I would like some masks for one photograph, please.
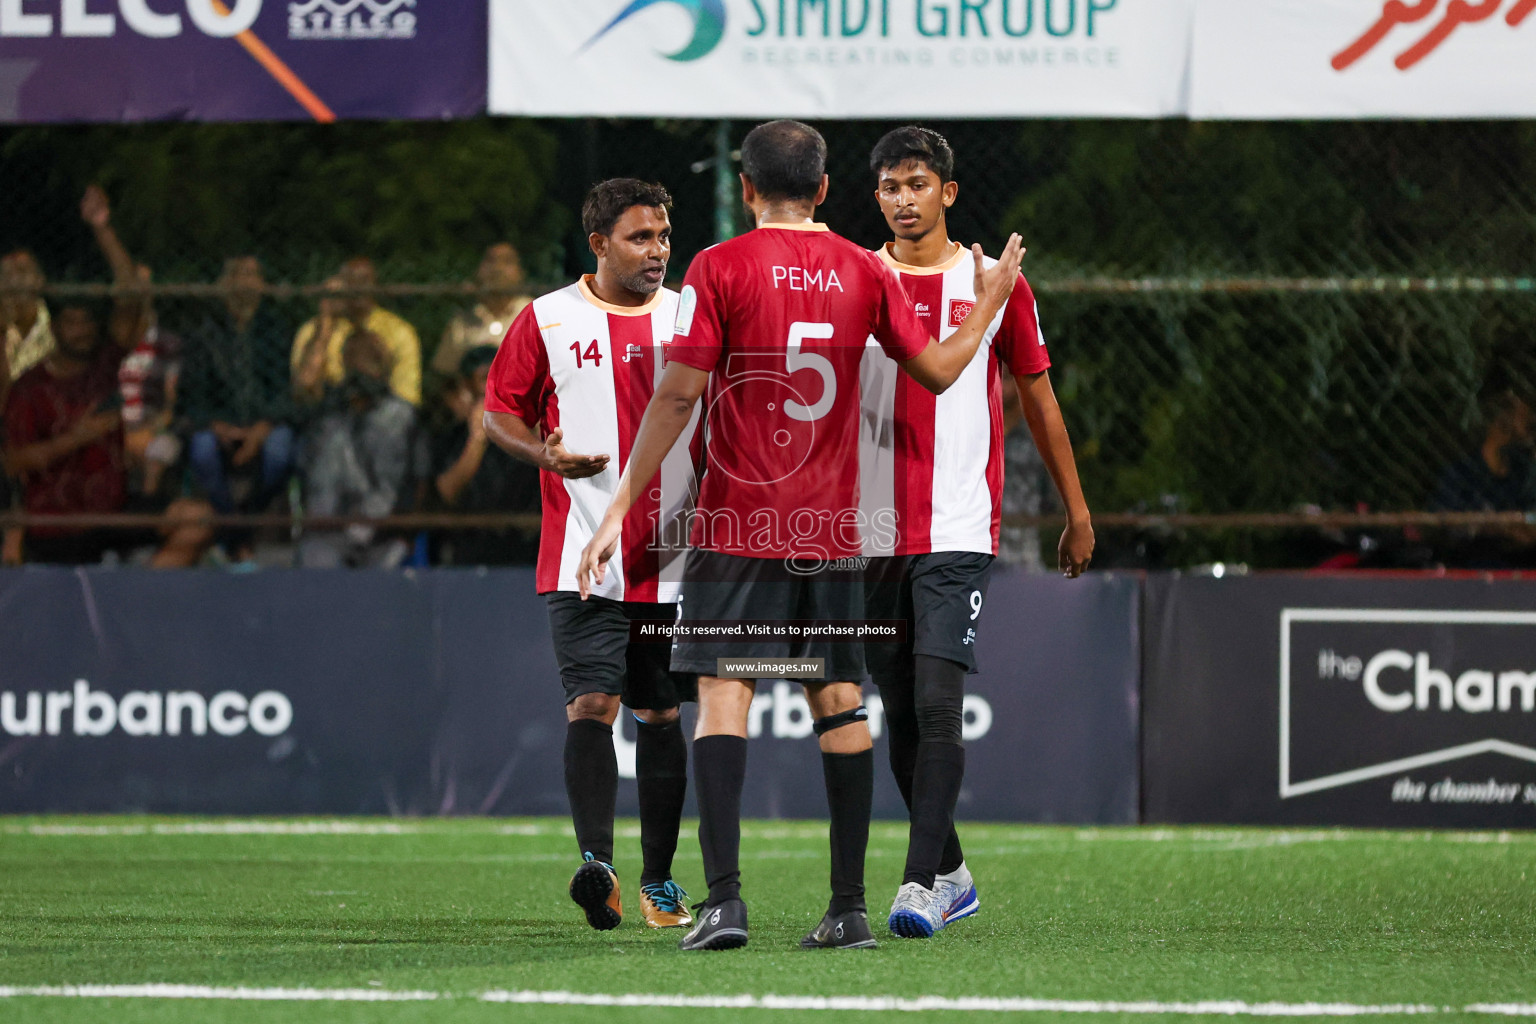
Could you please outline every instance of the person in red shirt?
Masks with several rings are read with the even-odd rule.
[[[60,308],[54,322],[55,348],[38,364],[22,375],[13,387],[5,408],[7,468],[22,481],[24,510],[32,515],[51,515],[119,512],[126,498],[121,411],[117,372],[126,351],[121,346],[100,343],[99,320],[90,308],[75,304]],[[36,526],[26,533],[26,556],[29,561],[82,564],[99,561],[111,542],[105,534]]]
[[[769,631],[744,642],[723,643],[684,635],[673,645],[672,670],[700,673],[695,758],[701,845],[710,893],[693,930],[679,943],[684,950],[733,948],[747,943],[747,909],[740,896],[739,817],[754,680],[723,675],[720,659],[821,659],[824,681],[804,680],[821,749],[830,808],[832,900],[820,924],[801,941],[804,948],[872,947],[862,883],[872,796],[873,757],[859,683],[865,675],[862,644],[806,637],[810,622],[847,629],[862,618],[863,584],[847,562],[860,554],[863,529],[858,497],[859,364],[870,336],[913,378],[937,393],[954,383],[978,348],[983,326],[1002,309],[1016,281],[1023,247],[1014,235],[997,266],[984,272],[976,249],[977,317],[942,347],[916,316],[899,281],[875,256],[811,220],[827,193],[825,140],[812,128],[794,121],[774,121],[752,130],[742,144],[742,194],[758,229],[698,254],[686,276],[665,372],[645,413],[628,465],[576,571],[582,595],[589,594],[618,548],[624,519],[707,393],[703,473],[684,574],[681,627],[699,634],[711,624],[761,620]]]
[[[887,922],[894,935],[922,939],[979,909],[979,900],[953,824],[965,763],[962,731],[965,676],[976,671],[976,648],[990,572],[997,553],[1002,509],[1004,413],[1003,391],[1017,386],[1025,419],[1069,516],[1060,544],[1059,565],[1065,576],[1078,577],[1090,562],[1095,539],[1067,433],[1048,376],[1049,359],[1032,292],[1022,277],[964,374],[943,396],[932,396],[866,356],[862,458],[865,507],[888,508],[897,527],[894,545],[867,544],[866,612],[872,619],[906,621],[906,640],[865,644],[869,672],[881,692],[893,772],[910,811],[910,838],[904,877]],[[883,136],[871,154],[877,201],[895,238],[876,253],[900,275],[918,313],[945,335],[976,316],[964,248],[948,238],[946,211],[958,198],[953,151],[941,134],[907,126]]]

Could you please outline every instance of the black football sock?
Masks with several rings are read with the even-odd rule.
[[[694,740],[694,775],[700,815],[699,838],[710,904],[740,898],[740,809],[747,757],[747,740],[743,737],[712,735]]]
[[[907,807],[911,808],[912,782],[919,736],[912,685],[878,684],[882,701],[884,730],[887,737],[889,761],[897,786]]]
[[[962,738],[965,666],[952,660],[925,655],[914,656],[914,715],[920,740],[912,754],[914,765],[913,795],[908,804],[912,819],[905,881],[917,881],[932,889],[934,874],[951,872],[963,864],[964,854],[952,822],[964,772]],[[941,847],[934,847],[941,824],[943,829]]]
[[[651,724],[637,720],[637,780],[643,866],[640,880],[643,885],[670,879],[687,785],[687,746],[679,721],[663,724]]]
[[[892,772],[909,814],[912,806],[912,790],[919,740],[919,729],[912,685],[880,685],[880,692],[884,708],[883,717]],[[938,874],[946,874],[955,870],[964,862],[964,853],[956,830],[952,827],[946,840],[938,866]]]
[[[964,862],[964,854],[956,830],[952,824],[951,829],[938,864],[938,874],[943,875],[948,874],[958,869]]]
[[[565,782],[578,846],[583,854],[589,853],[599,861],[612,865],[615,804],[618,785],[618,771],[611,726],[592,719],[569,721],[564,750]]]
[[[919,746],[915,776],[908,851],[903,882],[917,882],[932,890],[948,842],[954,834],[953,817],[964,773],[965,749],[957,744],[923,741]]]
[[[865,909],[864,871],[872,808],[873,772],[873,749],[857,753],[823,753],[822,757],[830,816],[831,882],[832,896],[828,911],[833,914]]]

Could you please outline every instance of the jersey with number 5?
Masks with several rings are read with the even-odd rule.
[[[890,358],[902,362],[919,354],[930,340],[930,330],[916,315],[897,275],[873,254],[817,224],[765,226],[699,253],[688,270],[667,358],[712,373],[704,412],[704,467],[691,541],[693,546],[740,556],[821,559],[858,556],[866,528],[859,502],[859,370],[866,340],[872,336]]]
[[[678,295],[662,288],[642,307],[619,307],[601,301],[586,279],[534,300],[515,320],[501,344],[487,381],[486,410],[515,415],[545,434],[561,427],[565,450],[578,455],[609,455],[605,471],[582,479],[570,479],[541,470],[542,523],[536,580],[538,593],[578,590],[574,567],[607,510],[663,365],[662,349],[671,336]],[[685,547],[682,533],[692,501],[693,470],[688,450],[693,421],[650,485],[645,488],[624,521],[619,546],[604,580],[592,592],[613,600],[659,602],[677,601]]]

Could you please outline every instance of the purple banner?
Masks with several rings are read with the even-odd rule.
[[[0,0],[0,122],[107,122],[161,120],[238,121],[260,120],[437,119],[473,116],[485,111],[487,86],[487,4],[480,0]]]

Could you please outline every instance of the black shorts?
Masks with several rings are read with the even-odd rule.
[[[856,622],[864,620],[863,558],[821,562],[797,561],[792,570],[782,558],[752,558],[694,548],[688,551],[684,574],[680,623],[757,621],[779,623],[808,622]],[[824,658],[824,682],[862,682],[867,678],[863,642],[820,638],[756,637],[744,641],[679,639],[673,645],[671,669],[715,677],[719,658]]]
[[[669,672],[670,645],[666,642],[632,643],[629,635],[631,621],[656,621],[669,625],[675,620],[676,606],[669,603],[621,602],[594,596],[584,603],[576,593],[558,592],[546,594],[551,633],[567,704],[584,694],[597,693],[620,696],[622,703],[633,710],[665,710],[697,699],[697,678]]]
[[[922,655],[947,659],[964,665],[969,673],[977,672],[975,647],[994,555],[966,552],[942,552],[871,559],[866,572],[866,612],[871,619],[900,619],[909,622],[906,643],[869,643],[864,646],[870,671],[875,681],[905,679],[912,673],[912,657]]]

